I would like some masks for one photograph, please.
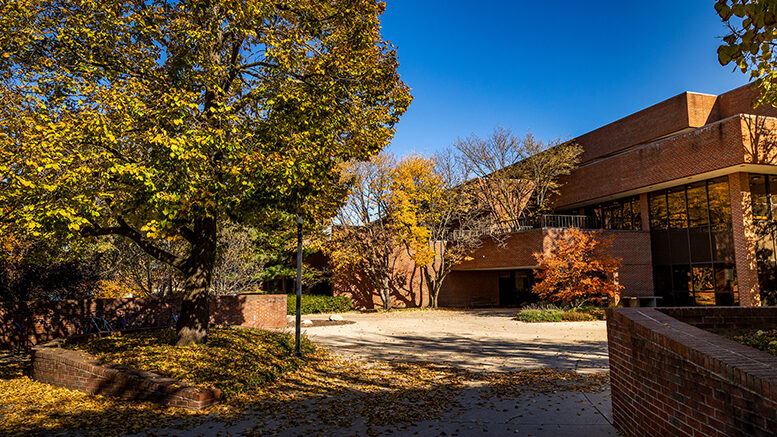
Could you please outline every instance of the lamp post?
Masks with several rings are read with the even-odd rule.
[[[297,217],[297,240],[298,244],[297,249],[297,267],[296,290],[296,318],[295,341],[295,356],[302,357],[301,346],[301,301],[302,279],[302,226],[303,222],[302,218],[299,214]]]

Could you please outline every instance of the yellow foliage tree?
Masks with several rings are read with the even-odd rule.
[[[386,4],[376,0],[301,0],[292,2],[212,0],[98,1],[31,0],[0,2],[0,223],[13,223],[40,239],[117,235],[128,239],[151,256],[178,269],[184,278],[183,302],[177,329],[177,345],[203,344],[209,320],[208,291],[215,263],[219,228],[226,221],[258,226],[282,213],[306,215],[311,220],[330,217],[346,192],[338,183],[341,163],[370,157],[390,141],[395,125],[411,100],[407,86],[399,79],[396,52],[380,35],[380,17]],[[157,242],[172,240],[186,245],[183,255],[168,251]]]

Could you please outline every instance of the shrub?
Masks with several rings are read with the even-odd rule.
[[[594,316],[586,312],[574,311],[564,311],[561,315],[562,321],[588,321],[597,320]]]
[[[558,309],[539,309],[525,308],[518,313],[516,318],[521,321],[528,322],[558,322],[562,321],[562,311]]]
[[[559,304],[579,306],[584,303],[602,304],[613,299],[624,288],[615,280],[615,275],[621,265],[621,261],[609,253],[612,243],[612,238],[602,238],[602,232],[584,231],[573,228],[568,230],[554,241],[554,245],[549,251],[535,254],[538,264],[535,274],[537,282],[531,290],[540,297]]]
[[[353,302],[349,297],[343,296],[309,295],[303,295],[302,298],[301,310],[302,314],[327,313],[336,313],[350,311],[353,307]],[[288,295],[287,302],[287,315],[296,315],[296,295]]]
[[[587,313],[595,320],[605,320],[606,318],[605,308],[596,306],[581,306],[573,311]]]

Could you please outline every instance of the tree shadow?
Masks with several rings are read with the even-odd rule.
[[[373,340],[346,336],[328,335],[326,339],[316,339],[321,343],[328,345],[333,351],[357,355],[371,360],[415,362],[433,361],[445,365],[471,369],[492,368],[496,370],[545,368],[564,369],[590,368],[597,369],[607,369],[609,364],[606,341],[584,341],[562,342],[555,340],[532,339],[534,340],[508,339],[496,337],[476,338],[453,334],[428,336],[408,334],[404,335],[387,335],[384,340]]]

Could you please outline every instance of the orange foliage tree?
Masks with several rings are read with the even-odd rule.
[[[532,291],[541,298],[552,302],[580,306],[586,303],[603,304],[609,299],[613,299],[623,288],[617,281],[617,272],[621,264],[620,259],[613,256],[608,251],[612,244],[612,238],[603,239],[600,231],[585,231],[574,228],[568,230],[555,241],[554,246],[544,253],[538,253],[534,255],[538,262],[536,273],[537,282]]]

